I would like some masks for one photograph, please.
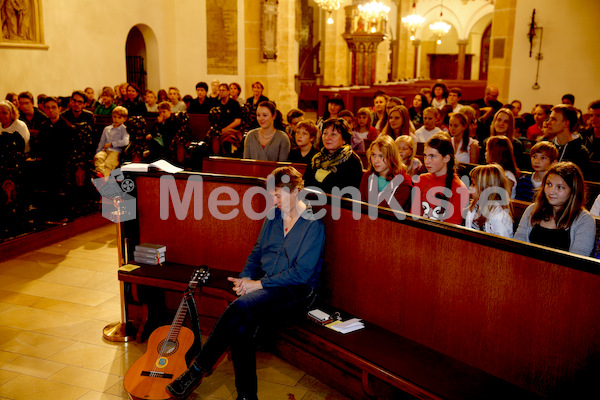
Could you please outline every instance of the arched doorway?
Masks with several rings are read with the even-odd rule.
[[[127,82],[138,84],[143,94],[147,87],[147,74],[145,65],[145,61],[147,58],[146,45],[143,34],[135,25],[129,32],[126,43],[126,60]]]

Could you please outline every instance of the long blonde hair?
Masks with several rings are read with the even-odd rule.
[[[390,181],[397,175],[406,173],[407,169],[400,157],[398,149],[393,139],[386,135],[381,135],[372,142],[367,152],[367,158],[369,166],[367,172],[368,173],[375,173],[371,160],[371,157],[374,146],[378,146],[379,150],[383,153],[385,160],[390,164],[390,170],[386,177],[386,181]]]
[[[469,175],[471,179],[471,185],[474,186],[479,194],[478,200],[472,199],[468,210],[475,211],[478,203],[480,205],[476,221],[479,227],[483,227],[487,220],[486,215],[490,215],[493,207],[500,207],[506,209],[512,217],[513,214],[510,199],[510,192],[508,188],[508,180],[501,166],[497,164],[491,164],[487,165],[480,165],[472,169]],[[485,199],[481,197],[484,191],[489,188],[497,188],[503,191],[505,198],[509,200],[507,205],[495,205],[491,206],[489,203],[490,200],[502,200],[501,194],[496,191],[489,193]]]
[[[515,124],[514,114],[509,109],[505,108],[501,108],[501,109],[497,111],[493,118],[492,124],[490,126],[490,136],[494,136],[499,135],[495,130],[495,124],[500,115],[503,114],[507,115],[509,119],[507,133],[503,136],[507,136],[512,142],[514,138]]]
[[[407,163],[405,163],[407,169],[407,173],[411,176],[414,174],[413,167],[413,162],[415,158],[417,149],[416,143],[413,138],[409,135],[402,135],[395,139],[395,144],[398,149],[400,143],[404,143],[412,149],[412,151]],[[404,163],[402,159],[400,160]]]

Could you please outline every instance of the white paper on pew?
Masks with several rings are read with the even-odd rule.
[[[337,321],[326,326],[334,330],[344,334],[348,333],[364,328],[364,325],[359,318],[352,318],[352,319],[342,322]]]
[[[183,171],[183,169],[179,167],[173,165],[167,161],[161,159],[149,164],[145,163],[133,163],[125,164],[121,166],[121,171],[126,172],[147,172],[150,167],[154,167],[168,173],[177,173]]]
[[[129,163],[121,166],[121,171],[126,172],[147,172],[148,170],[148,164],[144,163]]]

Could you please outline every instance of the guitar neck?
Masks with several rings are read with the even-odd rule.
[[[189,296],[193,296],[198,283],[204,283],[210,274],[207,267],[203,266],[195,271],[193,276],[187,288],[181,301],[175,317],[168,334],[167,340],[172,341],[176,341],[188,310],[187,300]]]
[[[188,310],[187,301],[186,303],[187,296],[184,296],[177,311],[176,315],[171,326],[167,339],[173,341],[177,340],[181,327],[185,319]]]

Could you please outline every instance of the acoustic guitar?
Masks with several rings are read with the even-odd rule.
[[[208,267],[201,267],[195,271],[183,296],[172,325],[159,327],[151,334],[148,340],[148,347],[146,353],[129,368],[124,379],[124,387],[133,400],[164,400],[172,398],[166,390],[166,386],[183,373],[188,366],[184,357],[194,343],[194,334],[188,327],[181,327],[188,311],[187,299],[192,296],[199,282],[204,283],[209,275]]]

